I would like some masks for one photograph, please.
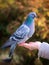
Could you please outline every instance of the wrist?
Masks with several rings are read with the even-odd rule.
[[[41,45],[41,42],[37,41],[36,42],[36,48],[38,51]]]

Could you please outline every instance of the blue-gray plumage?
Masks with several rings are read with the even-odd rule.
[[[33,34],[35,32],[35,28],[34,19],[36,17],[36,13],[34,12],[30,12],[32,13],[29,13],[26,19],[20,27],[13,33],[9,39],[2,47],[3,49],[9,46],[10,46],[10,51],[9,56],[12,56],[17,44],[27,41]]]

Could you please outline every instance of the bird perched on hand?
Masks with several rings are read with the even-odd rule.
[[[32,38],[33,33],[34,35],[35,30],[35,26],[34,21],[35,17],[37,17],[36,13],[34,12],[30,12],[27,17],[25,21],[23,23],[11,36],[8,40],[2,47],[3,49],[10,46],[9,58],[10,57],[12,57],[14,51],[17,45],[18,44],[24,42],[26,42],[31,36]]]

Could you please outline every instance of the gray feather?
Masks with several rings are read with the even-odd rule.
[[[15,49],[17,45],[16,42],[15,43],[11,45],[10,50],[9,57],[11,57],[12,56]]]
[[[6,40],[8,41],[1,47],[3,49],[8,47],[12,45],[14,41],[13,41],[9,39],[10,40]]]

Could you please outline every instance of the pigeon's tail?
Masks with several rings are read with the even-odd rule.
[[[10,57],[12,56],[17,44],[18,43],[14,40],[10,40],[10,39],[0,48],[4,50],[6,48],[10,46],[9,58]]]
[[[13,55],[13,53],[15,49],[17,44],[16,41],[7,41],[7,43],[1,47],[3,48],[3,49],[10,46],[9,58],[3,59],[4,62],[11,62]]]
[[[9,57],[12,57],[13,55],[13,53],[17,45],[16,41],[15,43],[12,44],[10,48]]]
[[[9,47],[17,41],[14,41],[9,39],[1,48],[1,49],[5,49],[5,48]]]

